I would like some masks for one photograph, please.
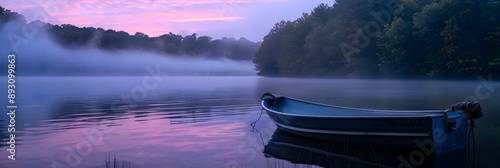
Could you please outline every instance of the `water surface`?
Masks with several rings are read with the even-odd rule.
[[[277,128],[264,113],[255,126],[260,133],[251,131],[250,123],[258,119],[261,111],[259,98],[263,93],[268,92],[321,103],[360,108],[383,109],[444,109],[471,96],[477,97],[477,88],[481,85],[481,81],[373,80],[339,79],[301,79],[246,77],[162,77],[155,86],[151,85],[154,81],[144,84],[144,76],[136,77],[17,77],[17,97],[18,107],[16,129],[17,145],[16,161],[8,160],[5,142],[0,147],[0,167],[51,167],[52,165],[72,167],[106,167],[107,154],[111,154],[111,158],[116,157],[118,164],[127,164],[139,167],[286,167],[293,166],[290,161],[265,157],[264,147]],[[481,96],[484,117],[476,121],[477,127],[475,136],[477,146],[476,167],[491,167],[498,164],[497,154],[500,149],[500,124],[496,121],[500,107],[498,103],[500,96],[498,89],[487,97]],[[0,117],[3,143],[6,141],[6,115]],[[478,93],[485,94],[489,90],[483,89]],[[1,102],[7,102],[6,98],[2,97]]]

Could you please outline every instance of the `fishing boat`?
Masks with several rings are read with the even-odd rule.
[[[381,110],[363,109],[328,105],[300,100],[283,96],[275,95],[266,92],[262,97],[261,105],[278,128],[294,134],[307,137],[338,141],[344,141],[356,143],[365,143],[368,136],[372,144],[387,144],[396,145],[401,144],[402,148],[406,144],[411,143],[421,147],[423,151],[433,152],[439,154],[466,148],[467,131],[468,125],[474,126],[473,120],[482,117],[482,113],[479,102],[463,102],[452,105],[451,109],[439,110],[416,110],[412,111],[404,110]],[[468,118],[470,123],[467,123]]]

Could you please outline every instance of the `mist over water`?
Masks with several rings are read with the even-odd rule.
[[[162,75],[179,76],[187,75],[190,76],[250,76],[256,74],[253,63],[249,61],[237,61],[226,59],[218,59],[218,60],[198,58],[186,58],[145,51],[130,50],[128,51],[106,51],[93,47],[85,47],[73,49],[65,48],[54,42],[43,28],[37,27],[35,23],[29,23],[37,30],[29,29],[29,34],[36,34],[30,38],[23,35],[22,27],[23,25],[17,22],[10,22],[0,26],[0,54],[5,57],[9,54],[16,53],[16,71],[18,75],[66,76],[67,75],[81,76],[102,75],[143,75],[148,73],[147,67],[156,71],[160,71]],[[11,42],[13,34],[19,36],[19,40],[26,40],[18,44],[18,52],[13,52],[15,51]],[[2,75],[6,75],[6,67],[0,70]]]

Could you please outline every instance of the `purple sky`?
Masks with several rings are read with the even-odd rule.
[[[129,0],[43,0],[2,0],[0,6],[25,15],[27,21],[40,20],[54,24],[72,24],[81,27],[87,26],[100,27],[107,29],[122,30],[132,34],[136,32],[142,32],[150,36],[157,36],[171,32],[183,35],[195,33],[199,35],[207,35],[215,38],[230,37],[238,38],[243,37],[253,41],[260,41],[268,33],[275,23],[284,20],[295,20],[304,12],[308,13],[320,3],[332,4],[334,0],[217,0],[139,0],[135,1]]]

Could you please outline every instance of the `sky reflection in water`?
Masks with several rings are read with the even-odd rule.
[[[147,94],[143,100],[134,102],[135,107],[130,108],[126,102],[115,103],[122,99],[123,95],[130,95],[133,88],[142,85],[142,77],[18,77],[18,97],[17,132],[16,161],[7,160],[5,151],[0,160],[1,167],[51,167],[51,164],[57,162],[67,166],[66,158],[76,147],[90,141],[84,132],[94,132],[100,130],[103,137],[99,143],[82,149],[89,154],[83,157],[77,167],[104,167],[104,153],[109,152],[122,161],[128,161],[138,167],[224,167],[228,165],[238,165],[244,167],[264,167],[276,162],[292,164],[286,161],[265,157],[263,153],[264,146],[274,133],[276,128],[265,113],[257,124],[257,128],[263,135],[262,140],[257,132],[252,132],[249,124],[257,119],[260,113],[260,97],[262,93],[269,92],[323,103],[361,108],[388,109],[444,109],[470,95],[474,95],[474,90],[479,81],[454,82],[450,81],[412,81],[308,79],[269,78],[249,77],[164,77],[162,83],[154,90],[147,90]],[[478,162],[487,165],[493,164],[495,159],[487,159],[488,154],[499,148],[498,146],[484,146],[491,141],[500,140],[498,136],[488,131],[499,127],[492,119],[494,108],[498,111],[499,107],[494,103],[498,98],[498,94],[493,94],[490,99],[482,101],[485,117],[477,122]],[[2,116],[1,127],[5,127],[6,122]],[[1,146],[1,150],[6,151],[7,146]],[[111,105],[116,103],[116,109]]]

